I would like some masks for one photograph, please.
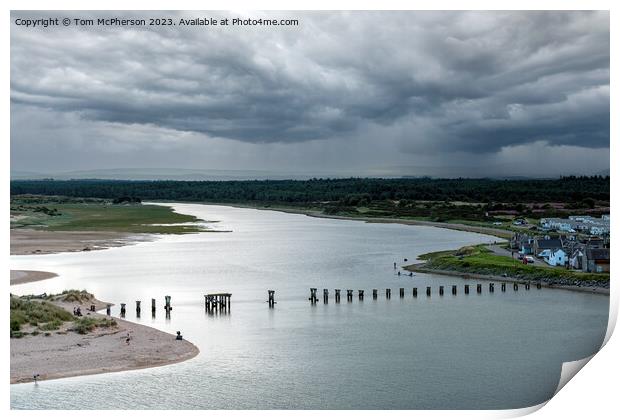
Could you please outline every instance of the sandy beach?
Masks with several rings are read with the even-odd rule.
[[[95,231],[49,231],[26,229],[10,229],[10,255],[45,254],[65,252],[89,251],[127,245],[135,242],[149,240],[150,235],[146,234],[132,234],[115,232]]]
[[[43,380],[154,367],[185,361],[197,355],[199,351],[197,347],[187,340],[176,340],[176,336],[149,327],[114,318],[118,325],[110,328],[97,328],[91,332],[83,335],[67,330],[67,325],[60,329],[60,333],[52,331],[48,337],[43,334],[10,339],[10,383],[32,382],[34,374],[39,374],[39,380]],[[81,308],[89,308],[91,302],[96,305],[97,311],[105,307],[105,303],[95,300],[81,303]],[[71,312],[75,304],[70,302],[55,303]],[[84,310],[84,316],[106,318],[104,315]],[[128,333],[131,338],[127,344]]]
[[[10,285],[14,285],[27,283],[32,282],[39,281],[51,278],[58,276],[56,273],[42,271],[22,270],[10,270]]]
[[[31,382],[34,374],[40,375],[37,379],[42,380],[146,368],[181,362],[197,355],[200,350],[187,340],[176,340],[176,336],[145,326],[114,318],[118,324],[113,327],[98,327],[85,335],[69,330],[73,323],[67,322],[57,331],[10,339],[10,383]],[[94,231],[67,232],[24,229],[11,229],[10,255],[47,254],[65,252],[85,252],[127,245],[151,239],[152,235]],[[39,281],[55,277],[55,273],[42,271],[22,270],[11,270],[10,285]],[[98,310],[105,309],[106,303],[94,299],[80,304],[81,308],[89,308],[92,302]],[[55,304],[71,312],[75,304],[57,301]],[[84,310],[84,316],[106,319],[104,315]],[[36,328],[24,326],[23,331],[28,332]]]

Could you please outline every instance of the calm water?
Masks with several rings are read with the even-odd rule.
[[[413,278],[394,275],[393,262],[435,250],[450,249],[495,239],[484,235],[424,227],[328,220],[275,212],[202,205],[180,204],[174,207],[180,212],[219,222],[209,226],[234,232],[162,237],[159,241],[88,253],[11,257],[11,268],[54,271],[61,277],[11,288],[14,293],[58,292],[66,288],[86,288],[105,301],[128,303],[128,319],[171,332],[178,330],[201,349],[200,355],[189,361],[164,367],[10,386],[12,408],[107,409],[173,408],[424,409],[485,409],[518,408],[537,404],[551,397],[559,380],[562,362],[584,358],[599,349],[606,331],[609,298],[600,296],[556,290],[525,290],[489,293],[485,283],[482,295],[475,294],[475,279],[471,295],[462,294],[462,285],[468,281],[457,278],[420,274]],[[204,313],[204,293],[222,291],[232,293],[232,311],[226,316],[209,316]],[[308,301],[309,287],[330,288],[330,303],[311,306]],[[355,289],[354,302],[334,303],[333,288]],[[172,318],[166,321],[161,308],[164,294],[172,295]],[[276,290],[276,309],[270,310],[265,303],[268,289]],[[143,300],[143,319],[135,320],[134,300]],[[150,319],[150,298],[158,298],[158,317]],[[357,289],[366,289],[365,301],[358,302]],[[446,285],[446,296],[436,296],[438,285]],[[425,285],[433,285],[433,297],[424,296]],[[371,288],[380,289],[379,300],[372,301]],[[459,295],[451,296],[450,285],[459,284]],[[384,289],[392,288],[392,300],[385,300]],[[405,299],[399,299],[398,287],[406,287]],[[417,286],[421,293],[417,299],[412,298],[412,288]]]

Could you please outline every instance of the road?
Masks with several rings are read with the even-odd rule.
[[[492,252],[497,255],[511,257],[518,259],[518,252],[514,251],[514,255],[511,250],[506,249],[499,245],[488,245],[487,248]],[[549,265],[539,259],[535,258],[534,266],[546,267],[550,267]]]

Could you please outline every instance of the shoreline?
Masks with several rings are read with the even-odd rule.
[[[10,255],[36,255],[55,254],[65,252],[86,252],[130,245],[140,242],[151,241],[155,238],[153,234],[135,234],[105,231],[48,231],[20,228],[10,230]]]
[[[524,284],[529,281],[513,277],[506,277],[489,275],[446,270],[433,269],[425,267],[425,263],[417,263],[402,268],[407,271],[414,272],[432,274],[444,275],[456,277],[461,277],[465,279],[474,279],[499,282],[510,282]],[[590,288],[571,285],[550,285],[545,282],[541,282],[542,287],[552,289],[565,290],[583,293],[589,293],[610,296],[610,288]]]
[[[158,367],[182,362],[197,356],[200,350],[188,340],[176,340],[176,336],[151,327],[85,310],[85,316],[101,319],[110,318],[116,320],[117,326],[106,328],[97,328],[84,335],[68,331],[52,332],[48,337],[43,334],[10,339],[10,384],[33,382],[33,373],[39,373],[39,380],[47,380]],[[85,308],[94,303],[97,311],[106,308],[106,303],[95,300],[80,303]],[[76,303],[68,302],[54,302],[55,305],[69,311]],[[131,338],[127,345],[126,338],[128,333]]]
[[[500,241],[505,241],[511,237],[512,231],[494,228],[480,227],[460,224],[400,219],[378,218],[326,215],[320,212],[311,210],[295,209],[271,207],[259,207],[250,205],[226,203],[204,202],[189,202],[181,201],[177,203],[188,204],[199,204],[270,211],[275,211],[292,214],[298,214],[310,217],[341,220],[361,221],[368,223],[392,223],[416,226],[426,226],[488,235],[495,237]],[[416,268],[413,270],[404,270],[433,274],[437,274],[468,278],[475,278],[490,281],[504,281],[517,282],[523,284],[527,282],[526,280],[510,277],[506,277],[469,273],[455,271],[431,269],[423,267],[425,263],[419,263],[409,266]],[[610,288],[587,288],[571,285],[552,285],[542,282],[543,287],[551,289],[555,289],[573,291],[583,293],[591,293],[610,296]],[[506,235],[506,237],[498,236],[499,235]]]
[[[10,270],[10,285],[16,285],[39,281],[40,281],[56,277],[59,275],[56,273],[43,271],[23,270]]]
[[[140,234],[135,234],[107,231],[50,231],[21,228],[12,228],[10,232],[10,255],[36,255],[55,254],[65,252],[85,252],[125,246],[141,242],[154,240],[154,235],[146,233]],[[176,203],[212,205],[270,211],[304,215],[310,217],[338,220],[360,221],[367,223],[379,223],[434,227],[493,236],[502,241],[510,237],[511,231],[489,227],[472,226],[463,224],[413,220],[407,219],[362,217],[331,215],[327,215],[315,210],[271,207],[260,207],[235,203],[185,202],[186,201],[172,202],[163,201],[159,204],[172,204]]]
[[[474,233],[483,234],[496,237],[502,241],[509,240],[512,236],[513,232],[508,230],[490,227],[465,225],[466,224],[427,221],[408,219],[389,218],[361,217],[332,215],[328,215],[316,210],[287,208],[273,207],[260,207],[248,204],[234,203],[204,202],[196,202],[178,201],[175,203],[188,204],[199,204],[258,210],[274,211],[292,214],[298,214],[312,217],[328,219],[358,221],[369,223],[399,224],[417,226],[427,226]]]

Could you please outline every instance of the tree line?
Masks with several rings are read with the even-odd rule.
[[[12,180],[11,195],[31,194],[116,199],[120,197],[130,197],[134,200],[160,200],[210,202],[250,202],[294,204],[337,202],[347,205],[354,205],[387,200],[404,200],[455,201],[489,203],[493,202],[508,203],[535,202],[546,203],[551,202],[576,203],[596,201],[608,202],[610,195],[610,176],[571,176],[556,179],[516,180],[482,179],[470,179],[400,178],[395,179],[367,178],[288,180],[208,181],[169,181],[85,180]]]

